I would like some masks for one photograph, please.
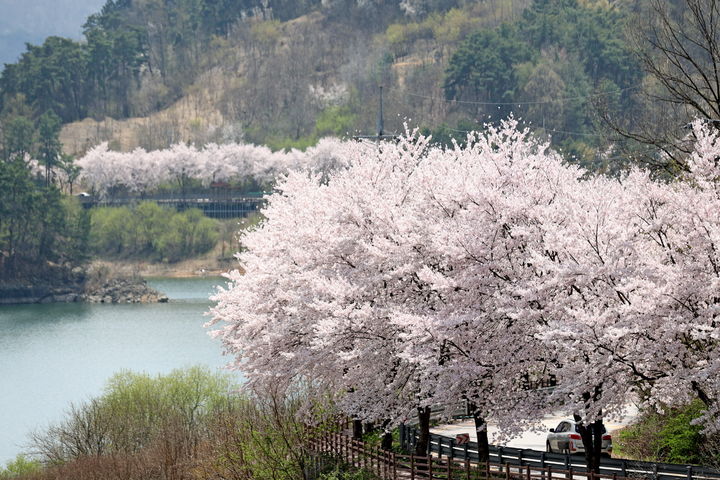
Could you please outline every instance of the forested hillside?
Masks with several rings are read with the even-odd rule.
[[[437,140],[445,142],[512,114],[543,135],[550,135],[554,144],[580,163],[602,170],[614,169],[622,163],[623,145],[601,125],[600,113],[624,124],[649,108],[636,93],[649,82],[640,65],[629,25],[645,15],[646,3],[603,0],[177,0],[108,0],[102,10],[86,19],[83,42],[50,36],[42,45],[30,46],[17,63],[6,65],[0,77],[4,118],[17,103],[29,104],[35,117],[51,109],[65,124],[61,139],[69,153],[81,153],[104,140],[118,150],[163,148],[183,140],[199,144],[240,140],[278,148],[307,147],[323,136],[374,132],[379,84],[385,88],[386,131],[402,131],[404,122],[431,131]]]

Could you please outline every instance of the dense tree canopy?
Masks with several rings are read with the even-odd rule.
[[[42,278],[46,281],[64,280],[70,268],[82,262],[87,257],[87,243],[89,231],[89,217],[74,199],[63,197],[53,175],[59,159],[60,145],[58,139],[59,119],[50,111],[40,118],[37,128],[27,117],[18,116],[0,120],[0,129],[3,138],[0,160],[0,282],[29,278]]]
[[[714,372],[720,362],[717,340],[718,218],[717,134],[696,123],[697,140],[689,177],[671,184],[654,181],[647,172],[637,170],[619,179],[592,176],[563,162],[561,157],[511,122],[468,140],[466,147],[445,150],[429,146],[426,138],[410,136],[393,145],[345,144],[341,155],[349,166],[324,176],[302,172],[289,173],[269,200],[265,222],[242,240],[247,250],[238,255],[245,274],[232,273],[230,287],[218,295],[213,321],[225,324],[219,335],[252,384],[312,378],[337,395],[339,406],[356,418],[401,422],[433,405],[470,400],[484,417],[493,416],[509,434],[540,418],[542,413],[560,408],[575,412],[590,432],[602,432],[602,417],[620,412],[632,396],[643,405],[683,404],[698,396],[706,408],[700,420],[708,431],[718,430],[720,385]],[[528,387],[536,380],[554,374],[559,384],[549,395]],[[595,469],[598,460],[590,454],[588,465]]]

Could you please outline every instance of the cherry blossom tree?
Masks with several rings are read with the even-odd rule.
[[[416,409],[427,432],[431,405],[468,399],[486,414],[508,413],[508,401],[519,405],[522,376],[544,368],[544,361],[532,347],[535,324],[520,315],[518,291],[535,272],[525,267],[526,243],[537,238],[521,231],[536,223],[531,211],[552,197],[552,190],[540,187],[559,180],[552,175],[576,175],[578,171],[562,167],[560,157],[533,141],[512,122],[470,142],[470,148],[447,151],[427,147],[428,139],[411,136],[396,145],[384,144],[381,148],[347,145],[345,155],[349,168],[336,171],[325,184],[321,178],[294,173],[278,185],[279,194],[271,196],[264,225],[243,240],[248,249],[240,258],[246,275],[234,275],[231,289],[220,295],[214,318],[229,323],[221,334],[231,353],[238,355],[252,382],[276,379],[280,368],[282,378],[308,377],[322,380],[343,393],[337,403],[347,412],[370,421],[389,417],[393,423],[408,419]],[[287,319],[275,302],[282,300],[292,307],[293,319]],[[293,336],[284,335],[278,326],[301,322]],[[259,341],[253,334],[261,324],[263,355],[255,357]],[[265,350],[271,343],[265,335],[293,347]],[[274,304],[257,319],[257,309],[269,302]],[[515,181],[506,180],[511,171],[524,173]],[[281,352],[289,361],[269,362]],[[427,439],[421,437],[419,453],[425,448]],[[258,321],[246,322],[245,313]],[[259,278],[270,280],[270,284],[258,283]],[[237,292],[254,293],[237,297]]]
[[[241,180],[251,178],[261,183],[271,183],[275,177],[291,169],[303,169],[323,171],[339,166],[342,162],[335,152],[340,151],[341,140],[325,137],[315,146],[303,151],[296,150],[273,152],[268,147],[234,143],[221,145],[210,144],[200,148],[191,145],[177,144],[165,150],[147,151],[141,148],[125,153],[110,150],[107,143],[101,143],[76,162],[82,169],[79,180],[101,196],[107,196],[119,188],[135,193],[147,193],[166,183],[175,183],[184,193],[190,180],[196,180],[207,186],[214,181]]]
[[[573,413],[580,425],[589,470],[598,470],[604,416],[621,413],[631,395],[647,406],[680,404],[697,395],[708,407],[701,421],[710,430],[718,429],[718,271],[718,142],[715,133],[698,124],[694,131],[697,139],[688,177],[672,183],[658,182],[639,169],[619,178],[596,177],[563,163],[563,159],[510,120],[479,135],[471,135],[465,148],[444,149],[429,146],[429,139],[409,133],[396,144],[339,143],[329,148],[324,163],[335,167],[319,173],[299,154],[283,165],[294,165],[269,197],[263,224],[243,238],[244,250],[238,257],[245,273],[232,272],[228,288],[217,295],[212,324],[224,324],[217,333],[252,385],[309,379],[334,395],[339,409],[360,420],[387,421],[388,428],[417,414],[422,428],[418,453],[425,453],[430,408],[465,400],[473,405],[480,440],[486,439],[484,419],[492,416],[510,435],[538,421],[542,413],[559,408]],[[551,394],[531,387],[534,380],[553,374],[560,383]]]

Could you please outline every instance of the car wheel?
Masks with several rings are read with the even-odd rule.
[[[549,453],[553,453],[551,446],[549,441],[547,442],[546,443],[546,452]]]

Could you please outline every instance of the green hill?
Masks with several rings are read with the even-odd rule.
[[[61,139],[67,151],[77,154],[104,140],[116,149],[161,148],[182,140],[196,142],[243,140],[279,148],[310,145],[322,136],[374,131],[379,84],[385,87],[386,131],[402,131],[404,122],[424,128],[442,142],[464,137],[466,131],[511,114],[524,120],[542,135],[550,135],[554,144],[587,165],[605,169],[601,155],[611,143],[599,133],[593,99],[607,100],[623,117],[633,115],[633,94],[644,78],[625,36],[625,27],[640,2],[617,2],[581,0],[496,0],[479,2],[463,0],[303,0],[178,0],[108,0],[103,9],[86,20],[82,42],[51,36],[40,46],[30,46],[17,63],[6,66],[0,77],[3,107],[6,112],[21,100],[30,105],[35,116],[52,109],[65,123]]]

